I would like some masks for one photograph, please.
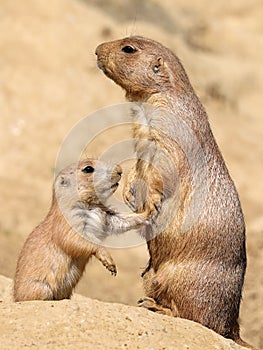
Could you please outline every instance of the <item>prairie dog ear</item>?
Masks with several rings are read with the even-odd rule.
[[[164,65],[164,63],[163,56],[162,58],[161,56],[157,58],[153,64],[152,68],[154,73],[158,73],[163,65]]]
[[[163,66],[164,65],[164,61],[163,57],[160,57],[157,59],[159,66]]]
[[[63,187],[69,187],[70,185],[70,178],[68,176],[62,175],[59,180],[59,184]]]

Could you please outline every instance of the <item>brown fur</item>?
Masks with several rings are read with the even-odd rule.
[[[148,266],[143,274],[145,292],[147,297],[139,301],[140,305],[152,310],[196,321],[226,337],[248,346],[240,339],[238,317],[246,265],[245,226],[241,207],[237,192],[211,130],[206,113],[191,85],[184,69],[176,55],[159,43],[142,37],[130,37],[98,45],[96,52],[99,67],[111,79],[125,89],[127,100],[152,105],[152,111],[147,112],[148,107],[138,106],[144,115],[140,118],[141,111],[134,113],[134,135],[137,153],[139,160],[130,173],[124,194],[127,203],[137,212],[146,211],[150,217],[154,217],[151,227],[144,228],[142,232],[147,239],[150,258]],[[200,179],[205,167],[207,174],[198,184],[200,191],[206,193],[205,200],[196,203],[195,207],[201,206],[201,212],[190,217],[193,224],[185,228],[184,224],[195,189],[193,178]],[[200,148],[197,153],[196,145],[189,139],[176,140],[173,136],[182,125],[192,132]],[[148,185],[148,192],[143,194],[145,187],[138,185],[133,181],[143,179]],[[187,155],[188,150],[193,156],[191,165]],[[159,227],[163,228],[161,234],[157,235]],[[164,154],[169,157],[169,162],[165,160]],[[153,152],[154,147],[162,152]],[[144,125],[138,124],[143,119]]]
[[[106,249],[99,244],[103,238],[112,233],[120,233],[139,226],[145,223],[145,218],[137,214],[123,215],[116,213],[105,205],[105,201],[116,189],[122,173],[120,166],[112,167],[93,159],[88,159],[77,164],[71,165],[59,173],[54,182],[53,197],[51,208],[43,222],[38,225],[28,237],[19,256],[14,282],[14,301],[37,300],[58,300],[71,297],[72,292],[82,275],[86,265],[92,256],[96,257],[115,276],[117,272],[114,261]],[[87,173],[82,170],[88,166],[94,169],[94,173]]]

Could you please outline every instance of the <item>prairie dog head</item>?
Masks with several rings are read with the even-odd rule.
[[[61,171],[56,177],[54,186],[56,198],[61,206],[71,206],[80,201],[84,202],[87,205],[94,205],[105,202],[116,190],[119,182],[121,178],[122,170],[119,165],[112,166],[106,163],[93,159],[88,159],[71,165]]]
[[[138,36],[133,36],[122,39],[104,43],[98,46],[95,52],[97,56],[97,63],[99,68],[112,80],[126,90],[126,97],[132,101],[146,101],[152,94],[162,92],[167,92],[171,89],[184,88],[184,84],[188,84],[189,82],[185,72],[178,58],[168,49],[161,44],[153,40]]]

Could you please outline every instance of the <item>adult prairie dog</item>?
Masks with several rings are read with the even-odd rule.
[[[104,247],[93,242],[100,243],[108,234],[121,233],[140,226],[146,221],[143,216],[135,214],[126,215],[118,214],[104,204],[110,195],[111,196],[118,187],[118,183],[121,178],[122,170],[120,166],[113,167],[94,159],[88,159],[77,164],[73,164],[60,172],[54,181],[52,205],[46,217],[33,231],[27,239],[19,255],[14,282],[14,301],[37,300],[59,300],[71,297],[73,290],[81,277],[90,258],[94,255],[114,276],[118,272],[111,256]]]
[[[242,210],[237,192],[211,130],[205,110],[195,93],[181,63],[175,54],[158,42],[142,37],[136,36],[104,43],[98,46],[96,50],[98,66],[107,76],[124,89],[128,100],[140,104],[145,103],[143,122],[139,113],[133,115],[135,147],[139,159],[128,177],[124,197],[132,209],[137,212],[148,212],[149,217],[155,217],[153,224],[142,229],[142,233],[147,239],[150,260],[143,275],[146,298],[140,299],[140,305],[152,310],[196,321],[212,329],[225,337],[230,338],[245,346],[249,346],[240,339],[238,317],[246,265],[245,228]],[[197,193],[200,195],[193,209],[201,209],[189,211]]]

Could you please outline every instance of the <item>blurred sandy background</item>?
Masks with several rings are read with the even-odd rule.
[[[106,106],[124,102],[124,93],[98,70],[94,53],[96,46],[102,42],[119,38],[132,34],[147,36],[161,42],[173,50],[181,59],[196,90],[208,112],[212,128],[239,192],[247,223],[248,268],[241,312],[241,336],[255,345],[263,347],[263,251],[263,180],[262,175],[263,165],[263,67],[263,4],[261,0],[182,1],[164,0],[160,2],[153,0],[144,1],[112,0],[55,0],[49,3],[43,0],[12,1],[1,0],[0,5],[0,170],[0,274],[13,278],[18,253],[26,237],[45,215],[49,209],[56,157],[64,137],[80,119]],[[143,295],[140,274],[147,261],[147,251],[145,246],[121,250],[111,250],[118,267],[118,276],[113,279],[95,259],[89,266],[77,290],[81,294],[104,301],[119,302],[135,305],[138,298]],[[116,130],[97,140],[91,151],[93,156],[100,155],[100,151],[113,142],[120,131]]]

